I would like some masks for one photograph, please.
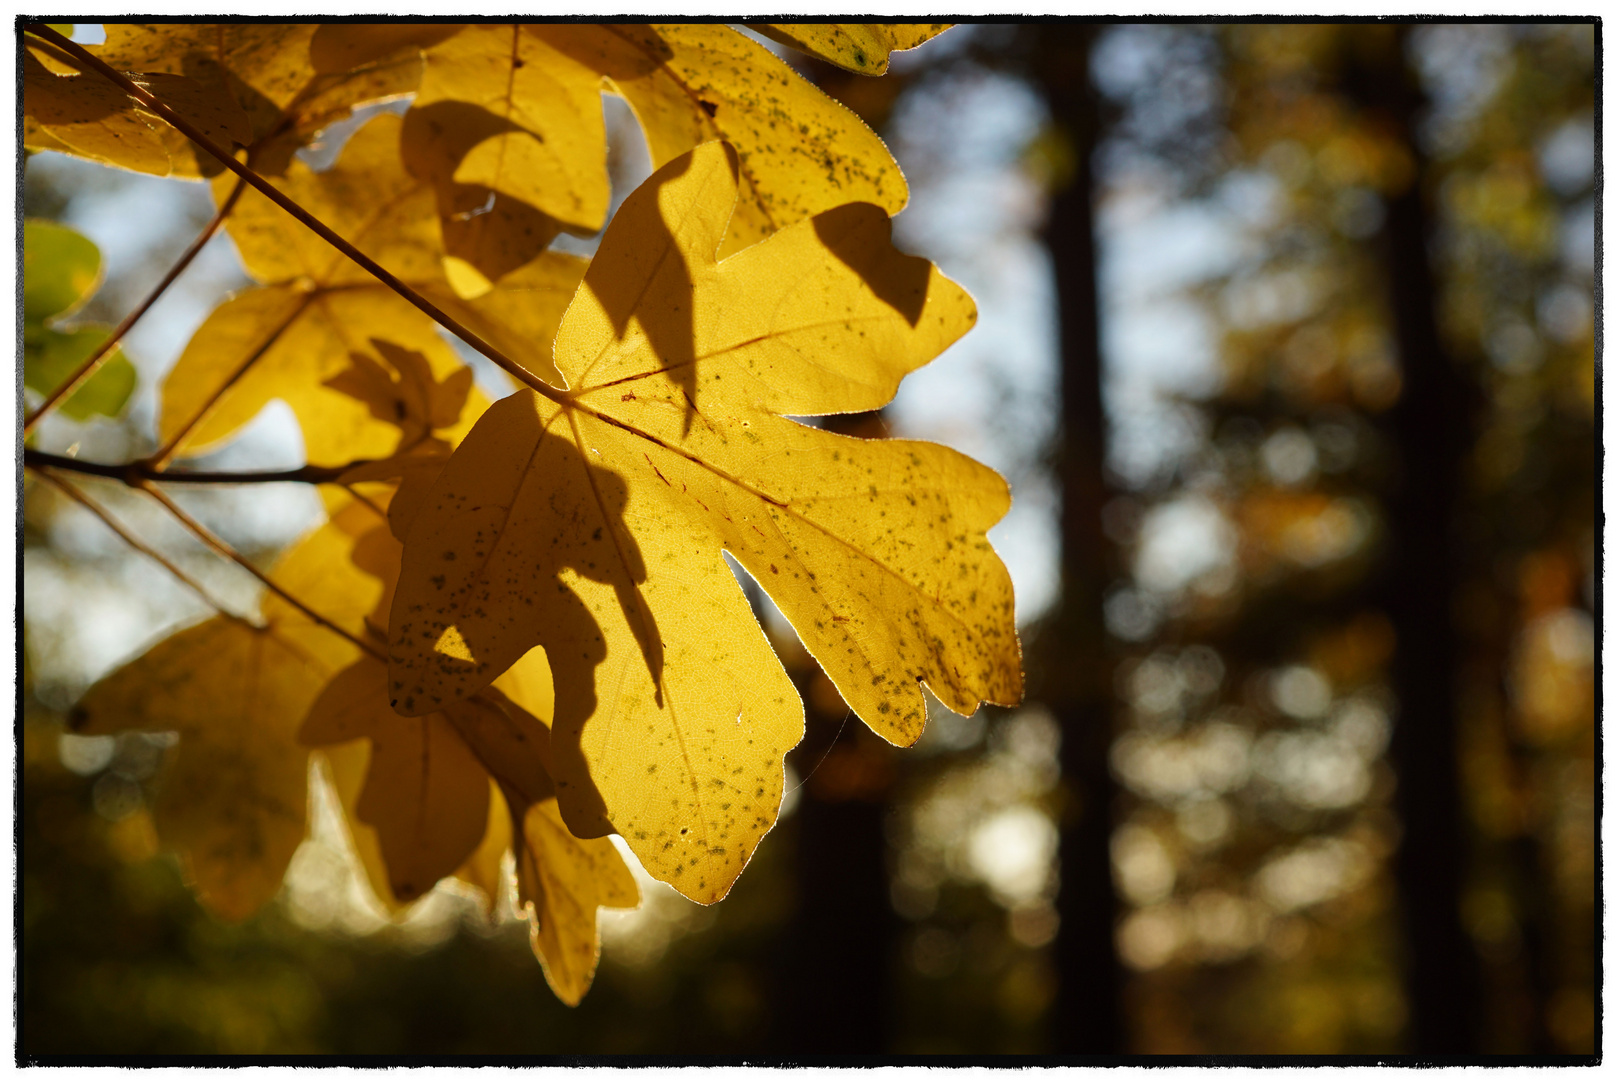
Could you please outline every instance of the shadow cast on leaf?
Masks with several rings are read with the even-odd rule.
[[[556,775],[586,776],[581,741],[584,725],[598,712],[597,669],[609,658],[612,622],[620,623],[632,637],[661,704],[664,652],[654,617],[637,589],[647,580],[647,568],[623,516],[628,492],[623,477],[587,459],[573,440],[567,415],[530,391],[497,401],[466,439],[440,477],[407,541],[400,589],[392,613],[393,666],[390,689],[396,708],[409,715],[439,709],[446,701],[428,687],[434,683],[463,698],[479,690],[535,646],[542,646],[551,663],[555,692],[552,744]],[[572,803],[609,832],[605,807],[598,791],[570,792]],[[430,666],[434,679],[424,680],[412,663]],[[580,765],[572,770],[561,764],[571,755]]]

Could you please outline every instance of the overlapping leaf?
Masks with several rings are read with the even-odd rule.
[[[877,76],[886,73],[891,53],[915,48],[951,27],[949,23],[848,24],[798,22],[771,24],[753,24],[754,29],[772,39],[858,74]]]
[[[333,64],[424,48],[425,74],[405,127],[404,155],[413,172],[433,180],[447,224],[496,196],[489,212],[520,217],[525,206],[570,229],[599,229],[608,204],[605,133],[598,92],[610,88],[627,99],[643,128],[655,168],[705,141],[724,137],[739,147],[746,194],[737,209],[725,253],[746,246],[786,224],[849,200],[869,200],[894,213],[906,204],[906,184],[884,145],[861,121],[760,46],[723,25],[488,25],[422,32],[363,25],[322,27],[316,37],[316,55]],[[509,234],[505,265],[474,249],[466,261],[490,281],[526,259],[519,242],[528,242],[530,257],[551,240],[537,229],[526,237]]]
[[[489,778],[443,713],[404,719],[390,709],[386,699],[386,673],[382,662],[366,657],[338,673],[323,689],[300,733],[305,744],[318,746],[366,737],[372,744],[365,783],[355,807],[356,817],[376,829],[393,896],[401,901],[413,901],[462,865],[478,846],[484,835],[488,816]]]
[[[569,1004],[577,1004],[591,982],[598,954],[595,910],[600,906],[635,906],[635,885],[610,841],[573,839],[562,828],[546,763],[552,695],[550,670],[537,650],[476,698],[420,718],[402,718],[388,706],[386,671],[382,663],[362,655],[330,680],[311,705],[298,734],[302,743],[325,751],[358,854],[384,907],[396,911],[452,872],[478,886],[496,903],[507,886],[502,859],[516,837],[517,909],[531,920],[531,942],[557,995]],[[335,597],[333,612],[347,623],[373,627],[376,609],[387,605],[399,567],[399,547],[370,508],[340,500],[329,523],[299,546],[280,573],[309,594]]]
[[[75,730],[91,735],[128,731],[178,731],[180,741],[170,749],[153,815],[164,845],[178,852],[202,902],[221,917],[236,920],[250,915],[278,892],[287,866],[305,833],[307,752],[295,739],[297,724],[331,671],[299,641],[276,629],[259,629],[220,616],[167,638],[139,658],[94,685],[76,709]]]
[[[475,692],[538,643],[551,658],[556,700],[549,759],[564,817],[576,837],[621,832],[650,872],[703,903],[722,897],[777,814],[784,754],[802,734],[802,707],[719,552],[727,549],[771,595],[859,716],[890,741],[909,745],[922,731],[925,681],[948,707],[968,713],[982,700],[1013,704],[1022,693],[1009,578],[983,534],[1007,510],[1006,484],[990,470],[934,444],[842,438],[785,417],[881,407],[906,372],[928,361],[972,324],[972,301],[927,264],[889,246],[887,216],[875,205],[842,206],[721,262],[716,260],[739,189],[737,154],[713,142],[663,168],[620,208],[560,329],[554,358],[570,390],[553,398],[523,390],[486,411],[446,466],[411,524],[391,619],[390,678],[396,708],[407,716],[436,711]]]
[[[293,162],[293,153],[331,123],[345,117],[358,104],[412,92],[420,77],[420,57],[411,53],[361,61],[340,70],[317,71],[310,62],[310,46],[316,27],[312,24],[242,23],[214,24],[107,24],[105,42],[93,51],[117,70],[184,75],[201,86],[208,99],[237,104],[247,117],[252,164],[260,172],[278,176]],[[177,159],[188,155],[194,162],[190,175],[215,175],[220,166],[176,132],[164,135]]]
[[[636,903],[635,885],[606,834],[618,830],[655,874],[702,902],[723,896],[778,813],[783,755],[802,734],[802,709],[720,552],[725,549],[769,591],[861,718],[898,744],[921,733],[925,682],[953,709],[1017,700],[1021,686],[1008,580],[983,533],[1006,509],[1006,487],[992,472],[937,446],[840,438],[785,418],[872,408],[972,323],[972,302],[925,263],[890,248],[887,215],[905,204],[905,184],[883,144],[853,116],[739,33],[717,26],[241,26],[112,26],[99,53],[247,156],[298,202],[557,391],[521,392],[491,408],[446,461],[485,403],[431,321],[252,191],[227,225],[259,286],[220,305],[164,384],[160,435],[193,449],[222,440],[278,397],[298,413],[313,461],[387,458],[349,471],[346,483],[399,482],[385,512],[331,493],[332,518],[277,567],[276,581],[360,637],[390,632],[388,668],[272,596],[262,630],[221,618],[173,637],[93,689],[83,705],[88,730],[181,730],[156,817],[165,842],[181,851],[210,906],[239,918],[272,894],[303,831],[307,743],[321,746],[368,878],[392,911],[452,873],[498,900],[512,886],[551,986],[570,1005],[586,992],[597,964],[596,908]],[[36,56],[25,72],[28,143],[179,176],[218,171],[136,105]],[[630,102],[660,173],[624,205],[577,295],[582,261],[540,252],[561,228],[597,230],[608,209],[601,90]],[[352,138],[335,168],[314,174],[291,153],[357,103],[417,89],[408,118],[378,117]],[[798,44],[861,71],[938,31],[844,26]]]
[[[320,462],[382,457],[401,449],[399,425],[376,411],[397,401],[384,392],[372,400],[354,396],[355,384],[344,380],[358,362],[393,367],[375,342],[424,358],[434,381],[451,378],[464,367],[430,319],[255,191],[244,195],[227,225],[250,273],[266,284],[226,300],[197,331],[163,386],[159,433],[165,442],[203,416],[181,445],[196,448],[215,443],[235,432],[275,397],[287,401],[302,422],[307,457]],[[295,162],[280,183],[289,195],[401,278],[544,373],[544,350],[583,264],[582,260],[559,254],[546,255],[477,300],[461,300],[444,279],[442,246],[431,187],[405,172],[398,157],[399,118],[388,114],[373,119],[351,138],[336,166],[318,174]],[[459,425],[440,426],[453,441],[484,403],[474,389]]]
[[[195,150],[169,124],[95,71],[81,73],[50,46],[33,43],[23,52],[24,144],[32,149],[49,149],[81,156],[105,164],[162,176],[194,177],[199,175]],[[252,136],[247,116],[229,95],[218,95],[183,74],[131,72],[133,80],[163,100],[223,148],[246,145]],[[215,162],[209,172],[220,170]]]
[[[101,279],[101,252],[88,238],[65,226],[37,219],[24,222],[23,349],[23,379],[25,387],[47,396],[69,379],[106,339],[111,329],[95,323],[61,328],[57,322],[72,315],[93,294]],[[79,421],[94,415],[116,416],[129,398],[137,378],[133,365],[117,348],[94,375],[64,400],[61,411]]]
[[[519,903],[528,909],[531,945],[555,994],[568,1005],[577,1005],[592,982],[600,951],[596,914],[598,907],[627,908],[638,905],[639,896],[635,881],[610,841],[605,838],[583,839],[573,836],[563,821],[555,798],[530,804],[521,817],[521,841],[516,862]]]
[[[279,596],[265,595],[263,628],[221,615],[169,637],[94,685],[75,709],[75,730],[97,735],[129,730],[178,732],[179,740],[165,765],[154,816],[161,841],[179,853],[204,903],[224,918],[239,919],[250,915],[278,891],[287,865],[305,833],[309,750],[296,739],[300,722],[331,678],[362,655],[353,644],[317,625]],[[302,540],[276,565],[271,578],[295,598],[318,598],[324,613],[340,625],[356,627],[388,599],[382,580],[345,570],[358,541],[376,525],[375,513],[350,501],[328,523]]]

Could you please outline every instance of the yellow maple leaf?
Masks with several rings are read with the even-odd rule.
[[[583,839],[573,836],[562,819],[556,798],[530,804],[520,816],[514,812],[514,836],[521,835],[516,861],[519,903],[528,909],[531,945],[556,996],[568,1005],[577,1005],[591,985],[600,951],[596,912],[599,907],[620,908],[634,907],[640,902],[636,883],[615,847],[607,838]]]
[[[171,173],[170,155],[154,125],[156,119],[142,110],[125,93],[98,74],[58,74],[48,69],[32,49],[22,52],[22,75],[24,107],[27,120],[24,143],[30,149],[50,149],[74,154],[105,164],[162,176]]]
[[[178,852],[203,903],[222,917],[241,920],[277,893],[288,863],[305,833],[309,751],[296,738],[299,723],[333,675],[362,655],[353,644],[317,625],[280,597],[267,593],[262,606],[266,625],[260,628],[220,615],[169,637],[92,686],[73,712],[76,729],[90,735],[132,730],[179,733],[160,780],[154,817],[162,843]],[[378,525],[375,513],[349,499],[327,523],[296,543],[274,568],[271,579],[295,597],[319,597],[326,614],[340,625],[357,628],[388,597],[379,579],[347,567],[358,540]]]
[[[183,74],[200,84],[214,100],[239,104],[249,123],[252,165],[263,174],[278,175],[293,163],[293,153],[321,130],[361,103],[414,91],[421,75],[420,57],[414,54],[361,58],[349,68],[317,71],[310,58],[313,23],[139,24],[107,23],[105,42],[91,50],[114,68],[127,71]],[[190,175],[214,175],[219,166],[175,132],[171,144],[177,152],[195,155],[198,170]]]
[[[772,24],[749,24],[765,36],[858,74],[877,76],[886,73],[891,52],[914,49],[952,26],[948,23],[837,24],[830,23],[797,22]]]
[[[776,816],[782,789],[782,755],[802,736],[802,706],[719,552],[726,549],[770,594],[859,717],[889,741],[908,746],[923,730],[925,682],[954,711],[1021,699],[1021,675],[1009,577],[983,535],[1008,509],[1007,485],[993,471],[932,443],[843,438],[786,417],[874,409],[890,400],[902,376],[932,358],[973,323],[972,300],[924,261],[894,251],[882,209],[861,203],[825,212],[723,261],[716,260],[739,189],[736,151],[712,142],[662,168],[620,208],[563,322],[554,352],[567,392],[521,391],[487,410],[447,464],[411,522],[390,621],[390,686],[396,709],[409,716],[436,711],[479,690],[537,644],[549,655],[556,692],[548,761],[568,828],[580,838],[620,831],[650,872],[701,903],[723,896]]]
[[[599,92],[609,88],[627,100],[643,129],[655,169],[703,142],[725,137],[736,146],[743,164],[744,197],[736,208],[724,254],[745,247],[784,225],[844,202],[866,199],[896,213],[907,202],[906,182],[882,142],[859,118],[810,84],[768,51],[726,26],[581,24],[474,25],[427,45],[422,88],[406,118],[403,153],[412,170],[436,183],[447,223],[482,203],[490,191],[499,197],[489,212],[512,214],[527,206],[575,230],[599,229],[607,207],[606,142]],[[373,37],[359,28],[330,42],[335,55],[367,55],[417,38],[410,34]],[[493,264],[487,253],[471,252],[466,261],[491,281],[510,267]],[[527,261],[509,228],[507,260]],[[551,239],[536,232],[525,238],[537,251]]]
[[[252,914],[279,890],[287,865],[305,834],[308,753],[294,738],[297,723],[330,675],[330,667],[297,636],[275,627],[259,629],[219,616],[173,635],[94,685],[75,709],[73,729],[85,734],[108,734],[129,730],[179,732],[179,742],[168,752],[153,817],[164,845],[177,851],[201,901],[219,916],[236,921]]]
[[[313,703],[298,735],[308,747],[368,738],[372,746],[364,785],[355,804],[355,816],[376,831],[392,895],[406,903],[426,893],[441,878],[452,874],[477,849],[486,831],[490,779],[444,713],[436,713],[412,719],[399,717],[386,703],[386,669],[380,661],[364,656],[330,680]],[[473,710],[477,702],[452,707]]]
[[[601,76],[552,43],[551,36],[568,29],[537,25],[470,25],[424,51],[423,81],[411,108],[418,121],[407,132],[412,160],[443,163],[438,177],[457,183],[475,185],[523,201],[567,226],[587,232],[599,230],[608,209],[609,187],[606,172],[606,141],[600,101]]]
[[[54,45],[28,38],[23,58],[25,125],[24,146],[78,155],[103,164],[161,176],[190,178],[217,173],[223,166],[194,148],[188,139],[96,71],[84,72]],[[159,97],[225,149],[248,143],[253,135],[247,115],[229,94],[220,94],[186,76],[169,72],[130,72],[132,80]]]
[[[735,146],[742,188],[719,256],[733,254],[785,226],[839,205],[859,201],[874,203],[892,215],[905,207],[909,191],[900,169],[881,140],[854,113],[819,90],[766,49],[727,27],[703,24],[662,24],[650,27],[616,24],[606,27],[621,42],[606,73],[641,122],[655,169],[707,141],[723,139]]]
[[[554,784],[546,769],[552,696],[550,672],[543,653],[536,649],[478,697],[418,719],[400,717],[387,705],[385,669],[380,662],[364,656],[331,679],[311,706],[298,737],[325,752],[356,851],[382,904],[395,913],[450,873],[480,888],[494,905],[505,888],[504,858],[515,837],[519,913],[530,919],[531,945],[559,999],[577,1005],[592,980],[599,950],[595,910],[600,906],[634,906],[638,901],[634,882],[611,841],[568,836],[557,809]],[[352,503],[337,510],[328,524],[299,546],[283,575],[303,585],[350,597],[342,609],[347,620],[376,599],[387,599],[398,571],[398,547],[370,510]]]
[[[373,338],[425,357],[435,382],[465,369],[432,320],[337,252],[255,191],[243,195],[227,225],[248,269],[263,285],[232,297],[215,309],[191,340],[162,386],[159,436],[166,443],[193,425],[179,446],[194,450],[223,441],[251,419],[272,399],[284,399],[301,419],[307,458],[319,462],[381,457],[395,450],[400,429],[377,412],[395,405],[391,390],[370,402],[329,385],[352,366],[354,353],[374,353]],[[432,187],[404,171],[398,154],[400,118],[387,114],[373,119],[351,138],[335,166],[319,174],[295,162],[279,182],[282,189],[439,306],[482,332],[501,325],[493,337],[508,343],[515,338],[548,340],[585,263],[572,256],[550,253],[481,298],[463,301],[446,282]],[[485,404],[481,393],[471,389],[461,422],[440,428],[452,442]]]

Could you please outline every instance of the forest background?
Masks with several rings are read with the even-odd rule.
[[[61,718],[87,685],[161,631],[201,615],[197,602],[70,504],[31,498],[24,521],[22,597],[30,678],[21,707],[20,1052],[682,1053],[1441,1052],[1590,1054],[1596,1045],[1595,612],[1595,35],[1592,23],[1121,25],[958,26],[870,79],[793,55],[794,66],[882,133],[912,184],[896,243],[933,260],[977,299],[980,326],[853,431],[930,437],[996,466],[1013,484],[1014,512],[991,536],[1013,573],[1031,685],[1025,706],[964,719],[938,710],[918,747],[900,752],[863,729],[786,633],[774,639],[807,699],[807,737],[790,759],[788,806],[729,898],[704,909],[645,879],[639,911],[603,915],[603,972],[577,1010],[554,1000],[512,920],[489,926],[459,894],[436,890],[397,926],[361,904],[355,874],[329,836],[305,844],[275,905],[234,927],[201,911],[153,842],[146,807],[161,773],[162,741],[65,735]],[[26,162],[23,212],[75,226],[101,247],[108,275],[81,317],[117,323],[213,211],[201,187],[122,174],[46,152]],[[120,420],[51,418],[39,445],[115,462],[150,447],[153,384],[212,304],[245,282],[228,238],[218,238],[127,341],[142,381]],[[268,556],[318,519],[318,498],[295,486],[197,496],[186,505],[247,551]],[[114,485],[85,487],[202,581],[241,593],[243,581]],[[246,463],[299,464],[291,417],[268,415],[233,450]],[[606,105],[617,199],[649,172],[635,124]]]

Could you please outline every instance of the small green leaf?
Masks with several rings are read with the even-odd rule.
[[[47,396],[72,375],[107,338],[109,331],[105,326],[87,326],[68,331],[38,328],[24,344],[24,385]],[[136,383],[136,369],[118,348],[96,373],[61,405],[61,411],[71,418],[82,421],[96,415],[115,417],[123,409]]]
[[[40,323],[47,319],[65,314],[78,306],[93,293],[100,281],[101,257],[96,244],[73,229],[46,220],[27,220],[24,227],[24,323]]]

